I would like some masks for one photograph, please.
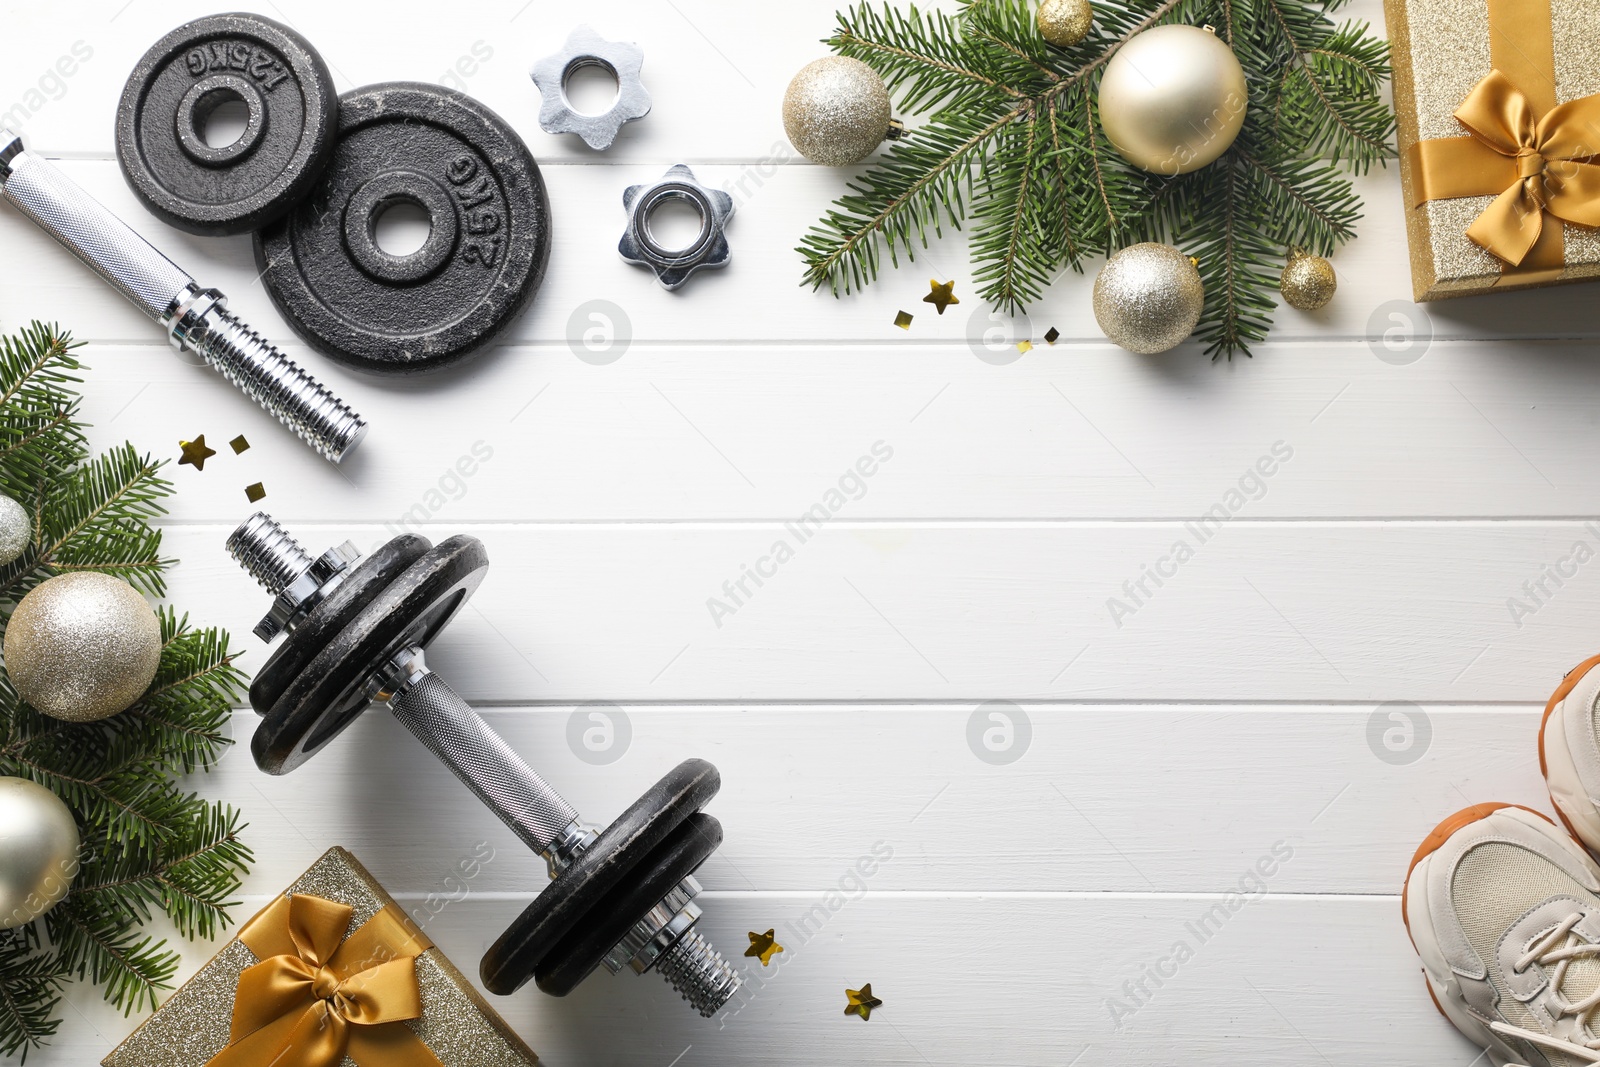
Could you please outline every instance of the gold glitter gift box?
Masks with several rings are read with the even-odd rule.
[[[1600,102],[1581,99],[1600,92],[1600,4],[1592,0],[1385,0],[1385,16],[1392,49],[1393,89],[1414,298],[1419,301],[1600,278],[1600,201],[1599,130],[1594,121]],[[1565,116],[1569,137],[1546,133],[1562,123],[1540,120]]]
[[[337,946],[328,967],[338,969],[340,951],[357,948],[361,959],[345,970],[353,971],[376,963],[393,969],[399,963],[419,1017],[386,1024],[390,1032],[375,1042],[369,1035],[382,1027],[348,1025],[355,1037],[338,1067],[393,1067],[398,1064],[437,1063],[445,1067],[532,1067],[538,1060],[460,972],[427,940],[351,853],[333,847],[252,921],[102,1062],[103,1067],[204,1067],[212,1063],[309,1063],[316,1050],[298,1049],[279,1058],[237,1042],[236,993],[258,973],[284,957],[262,958],[246,942],[261,946],[289,916],[291,905],[315,905],[332,935],[327,949]],[[367,1010],[379,999],[373,992],[391,975],[374,979],[370,970],[339,986],[358,1001],[366,994]],[[312,1045],[339,1028],[306,1013],[297,1032]],[[326,994],[326,975],[312,967],[304,973],[312,997]],[[280,983],[273,991],[281,995],[287,983]],[[276,931],[285,946],[287,931]]]

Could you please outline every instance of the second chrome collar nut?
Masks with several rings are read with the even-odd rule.
[[[732,255],[724,231],[734,211],[733,199],[727,192],[702,186],[687,165],[676,164],[657,182],[631,186],[624,192],[623,201],[628,213],[628,224],[619,244],[619,253],[626,262],[651,268],[664,288],[671,290],[679,288],[698,270],[725,267]],[[666,248],[651,234],[650,217],[661,205],[674,201],[688,204],[700,218],[699,233],[686,245],[679,248]]]

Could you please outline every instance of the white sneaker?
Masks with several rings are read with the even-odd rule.
[[[1600,853],[1600,736],[1597,732],[1597,707],[1600,703],[1600,671],[1592,669],[1600,664],[1600,655],[1584,661],[1567,674],[1547,704],[1539,735],[1540,765],[1557,812],[1570,831],[1592,850]]]
[[[1492,1064],[1579,1067],[1600,1062],[1600,932],[1600,867],[1570,836],[1545,817],[1528,809],[1499,804],[1480,804],[1457,813],[1439,825],[1418,848],[1407,877],[1401,906],[1436,1007],[1464,1034],[1487,1050]]]

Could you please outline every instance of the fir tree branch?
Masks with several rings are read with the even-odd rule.
[[[62,982],[73,975],[99,983],[107,999],[127,1011],[151,1005],[176,974],[178,955],[139,929],[158,914],[169,918],[183,937],[213,937],[221,928],[251,854],[239,839],[240,815],[179,788],[177,776],[211,765],[229,741],[224,730],[245,685],[224,631],[191,628],[186,619],[166,606],[158,610],[162,644],[156,679],[134,707],[97,723],[69,723],[47,718],[23,702],[8,679],[0,673],[0,772],[40,782],[65,801],[79,823],[83,858],[74,888],[41,922],[0,937],[0,1053],[22,1055],[48,1041],[57,1029]],[[93,570],[120,575],[147,592],[160,592],[170,560],[160,557],[160,532],[151,526],[172,487],[159,476],[159,464],[125,445],[90,459],[77,415],[75,345],[58,329],[35,323],[11,338],[0,338],[0,489],[26,506],[33,518],[34,540],[20,558],[0,570],[0,600],[13,602],[56,572]],[[0,607],[0,640],[10,615]]]
[[[61,988],[66,975],[55,955],[41,951],[35,925],[0,932],[0,1055],[19,1055],[25,1063],[28,1050],[42,1045],[57,1032],[60,1021],[56,1014],[61,998]]]
[[[1176,242],[1207,262],[1202,271],[1210,294],[1199,332],[1213,355],[1243,351],[1264,337],[1276,299],[1273,277],[1291,243],[1325,254],[1352,235],[1360,204],[1346,175],[1390,158],[1393,118],[1381,96],[1388,74],[1387,46],[1358,24],[1329,21],[1339,0],[1097,0],[1093,25],[1083,41],[1063,48],[1050,45],[1036,32],[1030,0],[964,0],[958,18],[859,6],[842,13],[830,45],[877,68],[905,110],[929,109],[926,120],[848,184],[849,190],[802,239],[803,283],[841,295],[870,284],[886,251],[891,264],[927,245],[930,234],[972,220],[973,277],[985,299],[1012,313],[1039,297],[1063,264],[1080,270],[1083,257],[1114,252],[1131,238]],[[1245,69],[1249,96],[1244,133],[1225,157],[1190,174],[1169,177],[1137,171],[1108,143],[1097,117],[1098,84],[1106,66],[1127,42],[1149,28],[1166,23],[1215,26]]]

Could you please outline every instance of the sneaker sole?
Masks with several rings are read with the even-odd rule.
[[[1423,964],[1422,971],[1429,996],[1438,1012],[1463,1034],[1483,1047],[1503,1057],[1514,1057],[1518,1054],[1507,1046],[1468,1009],[1457,985],[1448,979],[1436,980],[1435,974],[1449,976],[1452,972],[1437,944],[1430,921],[1413,928],[1410,890],[1413,880],[1426,877],[1430,859],[1454,833],[1499,811],[1523,812],[1554,828],[1557,824],[1547,816],[1525,806],[1503,803],[1482,803],[1460,810],[1439,823],[1418,847],[1407,870],[1402,895],[1402,913],[1408,935]]]
[[[1540,725],[1538,741],[1540,767],[1557,814],[1569,833],[1592,851],[1600,852],[1600,815],[1580,780],[1567,743],[1564,717],[1567,709],[1566,699],[1592,669],[1600,665],[1600,654],[1584,661],[1567,673],[1547,703]]]

